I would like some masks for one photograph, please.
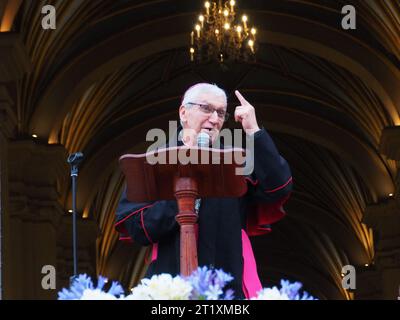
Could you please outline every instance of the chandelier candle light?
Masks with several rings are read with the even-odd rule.
[[[218,1],[205,1],[204,6],[205,12],[199,15],[198,19],[190,36],[191,45],[189,50],[191,61],[197,60],[199,62],[215,60],[221,63],[229,61],[237,61],[241,60],[246,62],[255,60],[256,44],[256,30],[253,26],[250,29],[247,15],[242,15],[239,22],[234,21],[236,14],[235,9],[236,1],[232,0],[228,1]]]

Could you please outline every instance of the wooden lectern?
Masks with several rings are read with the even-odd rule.
[[[190,275],[198,266],[195,227],[198,218],[195,212],[195,202],[196,198],[219,197],[239,197],[245,194],[247,187],[243,175],[239,175],[236,171],[243,167],[245,163],[245,151],[239,148],[219,149],[181,146],[161,149],[143,154],[127,154],[120,157],[120,166],[126,178],[127,184],[127,200],[134,202],[148,202],[160,200],[172,200],[176,198],[179,210],[176,219],[180,226],[180,273],[184,276]]]

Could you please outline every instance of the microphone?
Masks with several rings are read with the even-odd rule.
[[[200,132],[197,137],[197,145],[200,147],[209,147],[210,145],[210,136],[207,134],[203,132]]]
[[[77,152],[70,155],[67,160],[68,163],[73,166],[77,166],[81,161],[82,163],[83,157],[83,153],[79,152]]]
[[[197,145],[200,147],[204,147],[206,148],[210,146],[210,136],[207,134],[203,132],[200,132],[197,137]],[[198,197],[195,201],[195,211],[198,216],[201,204],[201,199],[199,198]]]

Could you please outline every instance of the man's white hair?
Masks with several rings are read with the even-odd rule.
[[[187,90],[186,91],[183,97],[181,105],[182,105],[186,106],[189,102],[194,103],[198,102],[197,100],[199,95],[205,93],[209,93],[223,98],[225,106],[227,106],[227,97],[225,91],[217,86],[218,85],[207,83],[199,83],[192,86]]]

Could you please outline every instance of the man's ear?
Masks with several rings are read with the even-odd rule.
[[[179,114],[181,122],[182,123],[186,122],[187,120],[186,109],[182,104],[179,109]]]

